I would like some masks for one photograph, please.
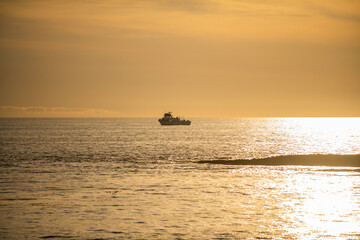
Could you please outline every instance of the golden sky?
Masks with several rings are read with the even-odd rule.
[[[360,116],[360,0],[328,0],[324,1],[302,0],[116,0],[78,0],[0,0],[0,117],[72,117],[161,117],[166,110],[188,117],[225,117]]]

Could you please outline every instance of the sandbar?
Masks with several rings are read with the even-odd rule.
[[[198,163],[220,164],[227,165],[275,165],[273,166],[280,165],[291,165],[314,166],[333,166],[356,167],[360,167],[360,154],[356,155],[295,155],[279,156],[259,159],[243,160],[244,159],[236,160],[220,160],[198,161]]]

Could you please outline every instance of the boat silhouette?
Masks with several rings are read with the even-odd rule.
[[[179,117],[173,117],[172,113],[171,112],[167,112],[166,114],[165,112],[163,118],[158,119],[161,125],[190,125],[191,123],[191,121],[190,120],[186,120]]]

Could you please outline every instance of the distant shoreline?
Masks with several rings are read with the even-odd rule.
[[[318,155],[296,155],[280,156],[267,158],[247,160],[220,160],[200,161],[196,162],[199,163],[220,164],[225,165],[271,165],[291,165],[314,166],[333,166],[356,167],[360,167],[360,154],[356,155],[331,155],[333,154],[326,155],[322,155],[316,154]]]

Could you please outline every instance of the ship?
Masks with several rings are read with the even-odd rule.
[[[167,112],[166,114],[165,112],[163,118],[158,119],[161,125],[190,125],[191,123],[191,121],[190,120],[186,120],[179,117],[173,117],[172,113],[171,112]]]

